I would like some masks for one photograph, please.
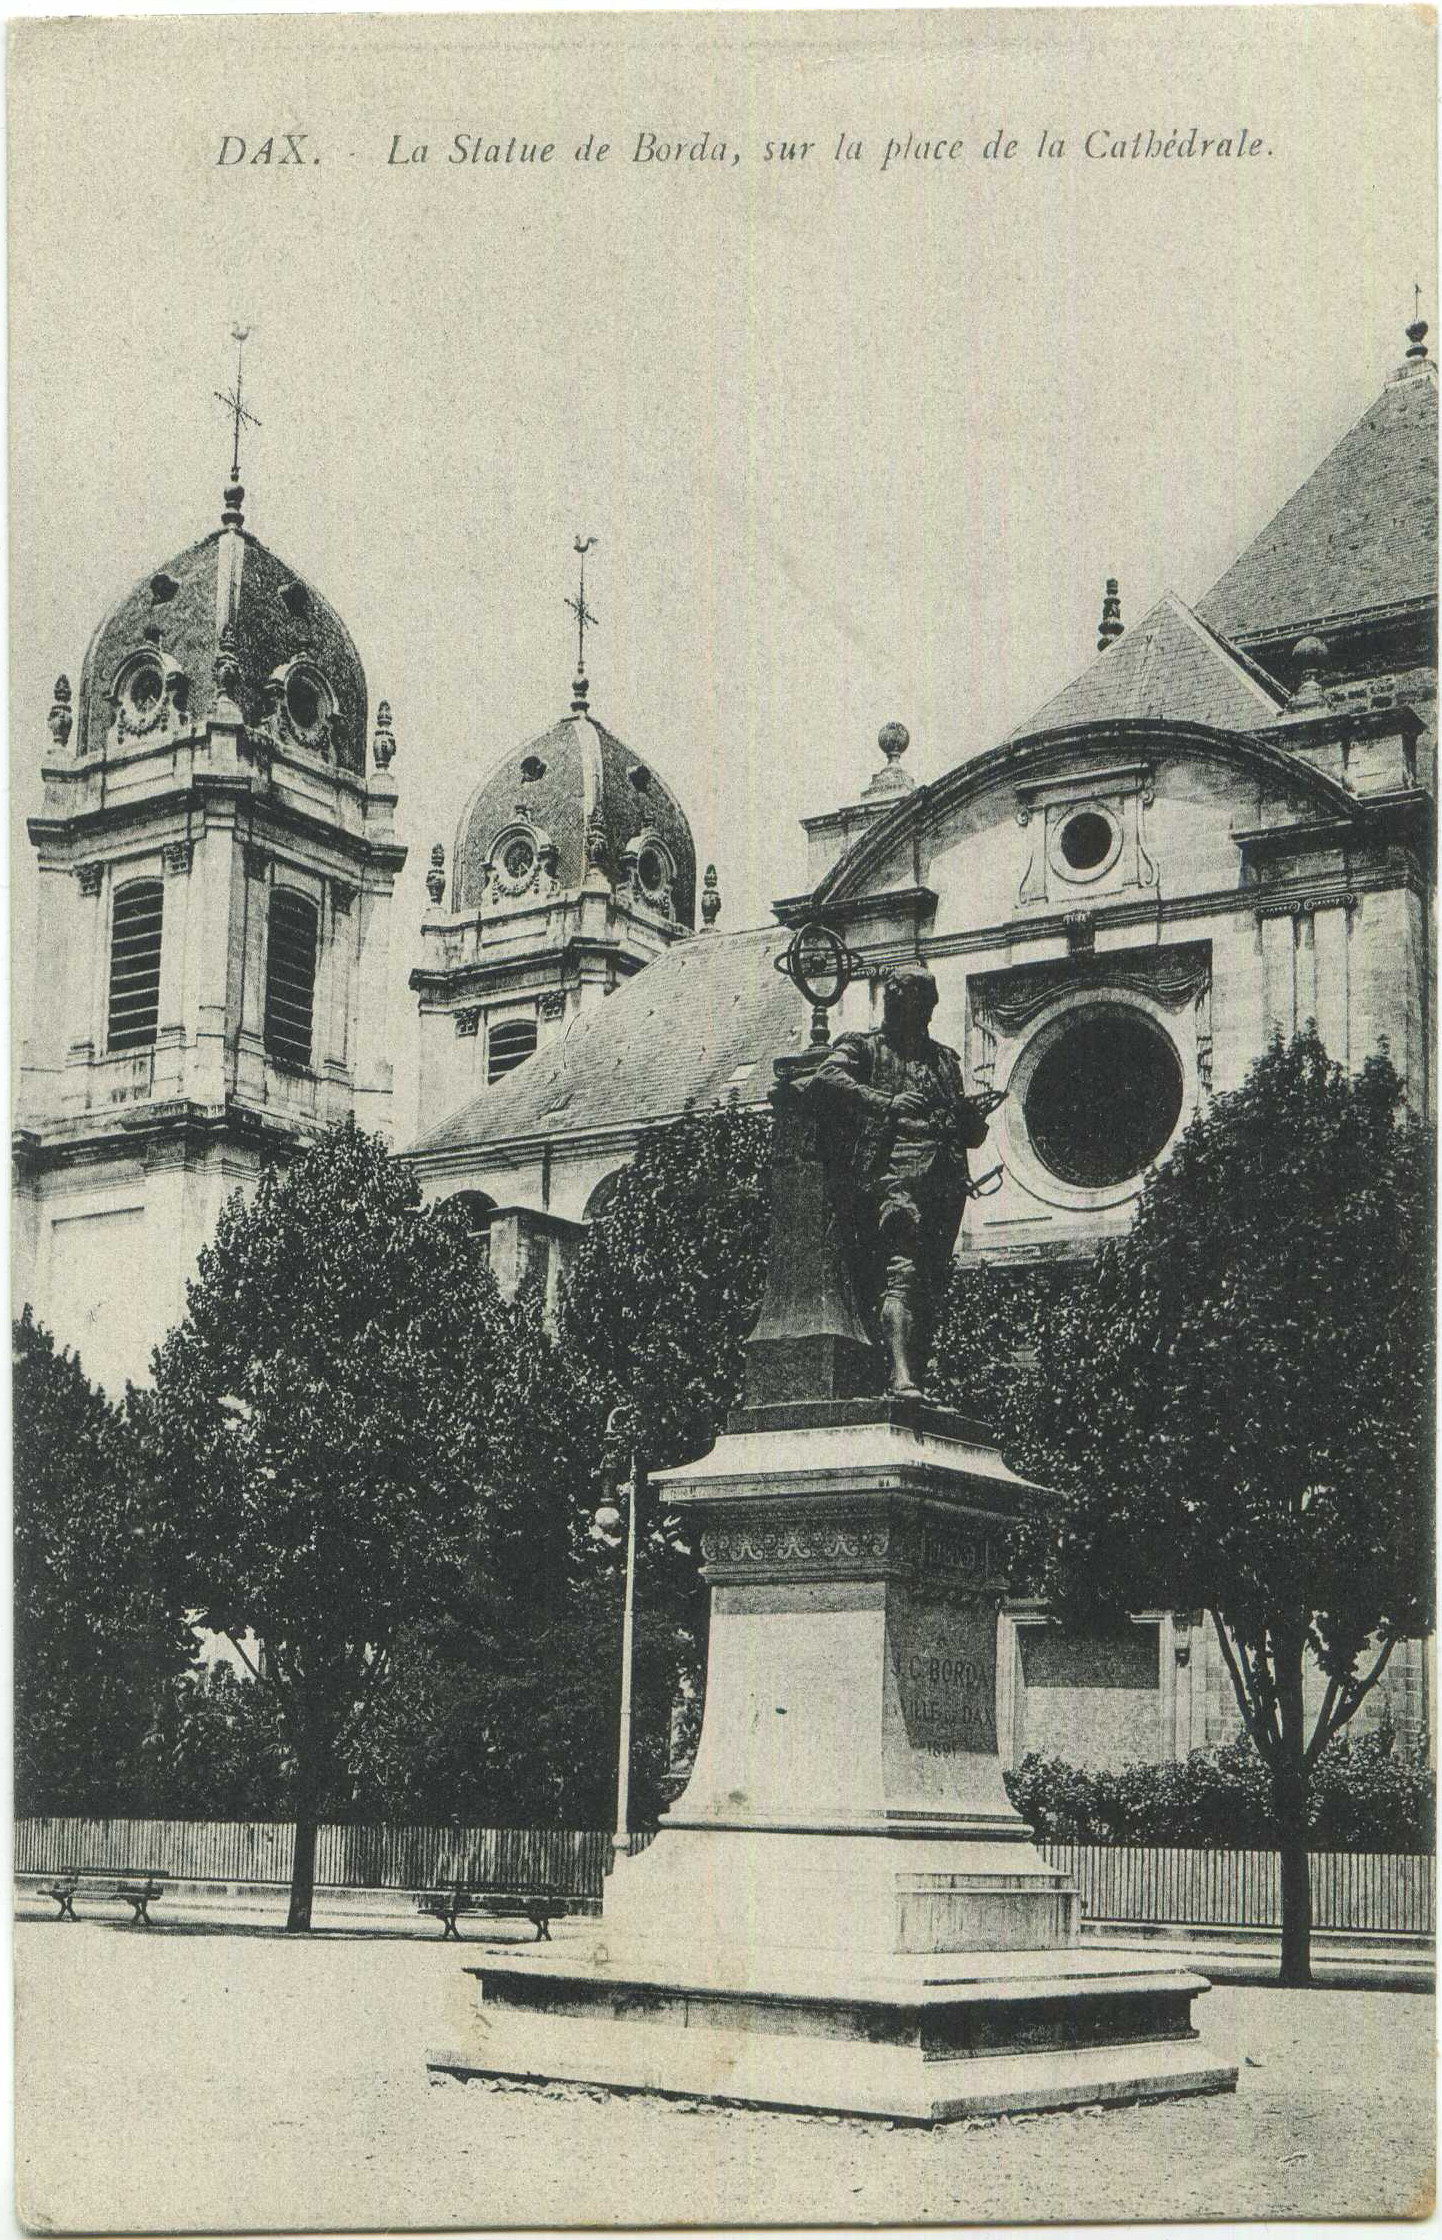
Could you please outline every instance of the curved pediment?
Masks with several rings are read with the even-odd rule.
[[[1341,782],[1263,737],[1167,719],[1112,717],[1099,722],[1043,730],[1014,738],[962,765],[909,796],[870,828],[815,889],[811,907],[844,904],[899,882],[917,884],[939,842],[1004,820],[1026,824],[1029,801],[1042,801],[1053,791],[1087,797],[1092,779],[1103,796],[1123,789],[1166,798],[1183,817],[1190,798],[1201,820],[1215,826],[1220,815],[1230,836],[1230,877],[1236,879],[1236,835],[1269,824],[1332,824],[1357,817],[1359,801]]]

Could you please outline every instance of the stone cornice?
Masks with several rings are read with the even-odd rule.
[[[840,899],[827,905],[823,913],[828,921],[851,923],[886,917],[910,918],[918,927],[924,918],[933,917],[940,899],[936,890],[920,884],[911,887],[883,890]],[[779,899],[772,907],[780,923],[799,926],[816,913],[812,894]]]
[[[47,842],[62,850],[69,844],[84,853],[101,841],[183,823],[191,817],[243,826],[249,838],[283,834],[306,842],[348,864],[398,875],[406,862],[408,850],[402,843],[374,839],[309,813],[272,795],[258,796],[246,780],[204,773],[186,787],[140,800],[116,801],[63,817],[39,815],[27,819],[27,832],[37,849]]]
[[[1229,643],[1250,651],[1268,645],[1282,645],[1289,651],[1299,638],[1306,635],[1330,636],[1391,622],[1426,621],[1437,612],[1437,596],[1433,593],[1355,610],[1340,610],[1263,626],[1254,630],[1229,633]]]
[[[1309,894],[1332,894],[1339,881],[1314,877],[1293,892],[1270,884],[1203,891],[1191,896],[1173,897],[1159,905],[1158,900],[1096,902],[1096,935],[1142,927],[1164,936],[1176,925],[1212,917],[1255,914],[1259,907],[1276,899],[1292,909]],[[1066,944],[1067,912],[1050,912],[1023,920],[1009,919],[986,926],[926,938],[925,958],[980,955],[999,949],[1018,949],[1044,942]],[[1425,899],[1426,887],[1419,869],[1400,872],[1394,867],[1352,870],[1344,883],[1350,893],[1408,891]],[[912,954],[910,948],[878,949],[874,960],[880,966]],[[1099,947],[1094,953],[1099,964],[1112,952]]]
[[[109,1111],[78,1114],[48,1128],[27,1127],[14,1133],[11,1143],[17,1167],[28,1173],[93,1164],[97,1159],[152,1158],[166,1146],[199,1150],[234,1140],[261,1149],[319,1137],[324,1131],[323,1124],[306,1116],[279,1117],[228,1099],[224,1106],[202,1106],[184,1098],[137,1103],[118,1115]]]
[[[704,1509],[701,1536],[703,1570],[710,1586],[787,1582],[850,1582],[892,1579],[912,1585],[944,1580],[952,1596],[999,1600],[1007,1579],[1007,1536],[1003,1522],[982,1517],[957,1518],[945,1505],[918,1500],[903,1492],[885,1501],[864,1493],[808,1499],[802,1487],[781,1503],[774,1497]]]

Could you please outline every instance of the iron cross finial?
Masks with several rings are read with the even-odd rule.
[[[232,338],[237,346],[237,370],[232,388],[226,392],[214,392],[215,397],[231,416],[233,425],[233,455],[231,475],[232,482],[238,482],[240,471],[239,450],[242,425],[258,428],[262,425],[256,416],[245,407],[243,400],[243,356],[244,344],[252,332],[250,328],[237,325],[232,330]]]
[[[587,625],[597,626],[597,619],[588,607],[585,598],[584,578],[586,553],[599,541],[593,536],[583,540],[578,535],[574,548],[580,559],[580,578],[578,596],[566,598],[565,603],[576,616],[578,631],[578,676],[584,676],[584,639]]]

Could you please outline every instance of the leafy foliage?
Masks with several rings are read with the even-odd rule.
[[[218,1662],[202,1675],[177,1677],[157,1691],[149,1727],[139,1754],[128,1810],[136,1815],[166,1819],[283,1820],[292,1816],[294,1758],[288,1747],[276,1692],[239,1677],[226,1663]]]
[[[692,1115],[646,1136],[581,1245],[565,1292],[561,1340],[571,1358],[602,1383],[610,1404],[623,1404],[633,1413],[636,1437],[652,1469],[694,1459],[713,1442],[741,1388],[744,1340],[755,1319],[763,1287],[769,1223],[766,1180],[772,1124],[767,1114],[725,1109],[706,1115]]]
[[[1042,1591],[1055,1613],[1084,1625],[1150,1606],[1209,1609],[1248,1729],[1272,1779],[1272,1812],[1283,1837],[1285,1975],[1307,1979],[1305,1842],[1309,1785],[1320,1758],[1382,1673],[1397,1639],[1432,1625],[1433,1151],[1427,1132],[1404,1113],[1401,1084],[1384,1055],[1347,1076],[1310,1031],[1265,1053],[1242,1086],[1193,1122],[1165,1166],[1149,1177],[1132,1231],[1103,1250],[1040,1322],[1036,1368],[1018,1385],[1006,1430],[1011,1460],[1059,1498],[1036,1508],[1019,1551],[1020,1579]],[[1309,1734],[1303,1714],[1302,1662],[1309,1651],[1327,1677],[1326,1697]]]
[[[133,1780],[159,1685],[190,1662],[196,1645],[177,1601],[168,1598],[150,1568],[146,1514],[125,1419],[88,1380],[78,1358],[61,1349],[27,1309],[12,1328],[14,1430],[15,1804],[21,1814],[100,1814],[133,1810]]]
[[[1272,1848],[1278,1841],[1270,1774],[1249,1737],[1169,1764],[1131,1763],[1113,1771],[1078,1768],[1061,1759],[1028,1754],[1005,1781],[1013,1803],[1040,1835],[1065,1840]],[[1315,1849],[1432,1851],[1435,1838],[1436,1781],[1424,1759],[1399,1757],[1390,1734],[1380,1729],[1353,1742],[1348,1736],[1334,1740],[1318,1761],[1311,1787],[1307,1840]]]
[[[422,1208],[414,1176],[375,1140],[347,1128],[333,1132],[279,1175],[267,1173],[250,1203],[232,1199],[188,1289],[188,1314],[155,1355],[153,1391],[133,1396],[175,1590],[208,1628],[230,1635],[275,1694],[286,1737],[298,1833],[291,1922],[307,1925],[313,1825],[327,1802],[340,1802],[350,1751],[386,1685],[396,1642],[456,1599],[479,1568],[503,1602],[562,1594],[568,1542],[566,1451],[553,1448],[545,1350],[522,1310],[503,1305],[465,1216],[451,1206]]]
[[[1076,1262],[1049,1262],[1011,1269],[991,1262],[954,1261],[934,1336],[929,1385],[940,1402],[997,1428],[1015,1425],[1026,1398],[1044,1323],[1078,1271]]]

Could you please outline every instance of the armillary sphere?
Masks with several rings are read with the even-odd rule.
[[[817,919],[800,926],[785,950],[774,959],[776,969],[784,973],[812,1007],[811,1041],[818,1046],[828,1041],[827,1013],[838,1003],[858,970],[863,968],[863,960],[843,943],[834,930]]]

